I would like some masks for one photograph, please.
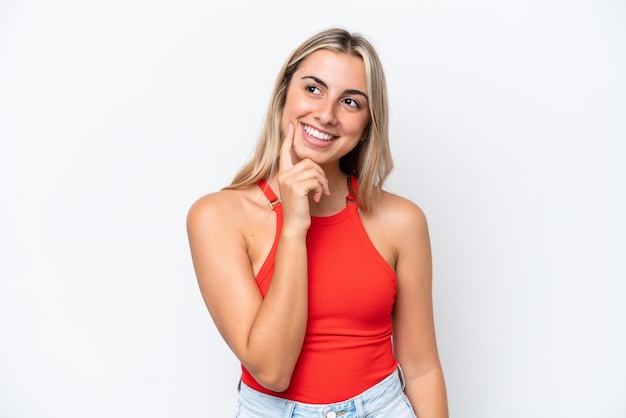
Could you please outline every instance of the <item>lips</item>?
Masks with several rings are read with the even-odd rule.
[[[311,136],[321,141],[328,142],[336,138],[336,136],[321,132],[314,128],[310,126],[306,125],[303,124],[303,128],[306,133]]]

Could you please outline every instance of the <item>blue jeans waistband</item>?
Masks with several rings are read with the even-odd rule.
[[[357,418],[366,417],[386,407],[399,397],[403,397],[411,415],[404,416],[414,416],[404,393],[404,377],[399,366],[395,371],[377,384],[358,395],[345,401],[324,405],[303,403],[265,394],[249,387],[243,381],[240,385],[239,410],[237,417],[246,418],[250,417],[261,418],[316,417],[323,418],[329,417],[346,418]]]

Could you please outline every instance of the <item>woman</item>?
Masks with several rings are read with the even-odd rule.
[[[435,340],[431,291],[431,257],[427,224],[423,212],[412,202],[381,189],[392,167],[389,145],[386,84],[382,66],[373,47],[363,36],[332,28],[312,36],[293,52],[279,73],[255,154],[224,190],[200,198],[188,212],[188,231],[193,261],[201,293],[218,330],[242,364],[238,417],[406,417],[435,418],[447,417],[446,391]]]

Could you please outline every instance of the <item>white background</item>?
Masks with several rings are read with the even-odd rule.
[[[391,105],[392,150],[397,164],[387,188],[419,203],[429,217],[434,255],[434,295],[439,345],[448,385],[451,415],[458,418],[579,417],[622,418],[626,416],[626,225],[626,6],[619,0],[452,1],[384,2],[380,1],[240,2],[113,0],[0,1],[0,418],[166,417],[233,417],[239,366],[215,330],[197,289],[187,246],[184,216],[194,200],[225,185],[252,150],[276,73],[290,51],[312,33],[336,24],[366,34],[378,48],[387,72]]]

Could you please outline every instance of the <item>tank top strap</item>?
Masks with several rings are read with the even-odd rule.
[[[268,203],[271,209],[274,210],[274,207],[282,203],[280,198],[276,196],[276,195],[269,185],[265,179],[260,179],[257,184],[264,194],[268,201]]]
[[[348,176],[347,180],[348,182],[348,196],[346,196],[346,204],[351,204],[358,205],[357,192],[358,194],[358,181],[357,177],[353,176]]]

